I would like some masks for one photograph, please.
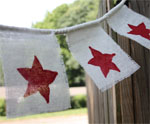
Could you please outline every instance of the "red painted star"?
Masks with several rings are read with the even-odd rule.
[[[88,48],[90,49],[92,54],[94,57],[94,59],[93,57],[90,61],[89,59],[88,65],[89,64],[96,66],[98,66],[102,69],[101,70],[105,77],[106,78],[110,70],[114,70],[120,72],[119,68],[112,62],[112,58],[116,55],[114,53],[112,54],[103,54],[100,52],[96,50],[91,47]]]
[[[49,84],[51,84],[55,79],[58,74],[59,73],[48,70],[44,70],[37,57],[35,55],[34,57],[34,61],[32,67],[33,68],[19,68],[17,69],[19,72],[24,78],[24,79],[28,81],[28,87],[24,95],[24,97],[27,97],[39,91],[39,93],[43,96],[47,103],[49,103],[49,97],[50,91]]]
[[[150,40],[150,29],[147,29],[144,23],[142,23],[137,26],[132,25],[128,24],[128,26],[133,30],[127,33],[129,34],[138,35],[139,35],[149,40]]]

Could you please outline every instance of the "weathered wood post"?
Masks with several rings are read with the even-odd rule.
[[[90,124],[109,123],[150,123],[150,51],[135,42],[128,39],[124,37],[122,37],[116,34],[109,29],[106,23],[103,24],[104,28],[115,40],[122,48],[124,50],[141,66],[140,70],[139,70],[132,76],[126,79],[118,84],[114,87],[107,91],[103,93],[97,89],[97,88],[90,78],[87,75],[87,85],[88,101],[87,106],[88,104],[88,110],[89,122]],[[150,0],[129,0],[129,7],[133,9],[133,10],[150,18]],[[99,8],[99,17],[106,13],[110,8],[114,6],[113,4],[113,0],[101,0],[101,2]]]

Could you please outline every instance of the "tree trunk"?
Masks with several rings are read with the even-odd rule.
[[[88,108],[89,122],[90,124],[107,123],[150,123],[150,51],[135,42],[130,40],[115,33],[110,30],[110,29],[105,22],[103,25],[105,30],[111,35],[116,42],[120,45],[122,49],[128,53],[141,67],[134,75],[124,80],[118,84],[114,87],[103,93],[97,88],[91,79],[87,76],[86,80],[88,96]],[[129,3],[129,7],[133,9],[133,10],[150,18],[150,0],[130,0]],[[112,0],[101,0],[100,6],[99,9],[99,17],[101,16],[114,6]]]

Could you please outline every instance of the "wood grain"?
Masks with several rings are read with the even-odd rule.
[[[134,41],[128,39],[119,35],[114,32],[108,27],[106,23],[103,23],[103,27],[112,37],[120,46],[123,50],[131,56],[141,67],[135,74],[128,78],[122,81],[113,88],[109,89],[109,90],[102,93],[99,91],[91,79],[87,75],[87,83],[88,101],[89,122],[90,124],[111,123],[150,123],[150,50],[147,49],[143,47]],[[128,0],[129,6],[131,8],[135,11],[144,15],[150,18],[150,0]],[[101,0],[101,3],[99,7],[99,17],[103,15],[111,8],[114,6],[112,0]]]
[[[143,47],[137,43],[133,41],[131,41],[131,54],[133,58],[139,65],[140,63],[141,68],[138,72],[133,75],[133,89],[134,101],[135,119],[135,123],[150,123],[150,51],[147,49]],[[139,13],[144,15],[145,16],[150,17],[150,1],[148,0],[131,0],[130,3],[130,7],[135,11]]]
[[[88,104],[89,119],[89,123],[91,124],[108,123],[116,123],[116,112],[115,95],[115,89],[113,88],[108,90],[103,93],[96,87],[94,82],[91,80],[89,76],[87,76],[86,79],[87,90]],[[106,13],[108,8],[106,6],[108,1],[104,0],[102,0],[100,4],[99,14],[98,17],[100,17]],[[108,27],[106,23],[103,23],[102,25],[106,32],[109,32]]]

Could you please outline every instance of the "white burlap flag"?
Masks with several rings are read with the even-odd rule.
[[[91,77],[98,87],[100,89],[103,91],[111,87],[119,81],[120,81],[134,73],[139,67],[114,41],[107,35],[101,27],[100,25],[96,25],[94,26],[82,29],[68,33],[68,42],[70,50],[78,62],[82,65],[85,70]]]
[[[124,5],[122,8],[115,13],[110,16],[107,20],[110,27],[119,34],[125,36],[134,40],[145,47],[149,49],[150,49],[150,19],[147,18],[142,15],[139,14],[133,11],[126,6]]]
[[[60,49],[54,34],[43,34],[39,32],[31,32],[12,29],[14,30],[10,30],[0,31],[0,41],[2,48],[2,57],[4,74],[6,90],[7,114],[8,117],[14,117],[26,115],[39,113],[48,112],[58,111],[66,109],[70,107],[70,99],[68,83],[67,82],[63,63],[61,59],[58,51]]]

